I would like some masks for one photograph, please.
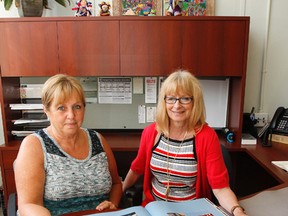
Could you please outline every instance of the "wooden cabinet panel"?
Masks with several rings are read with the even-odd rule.
[[[136,22],[132,20],[120,22],[120,49],[121,75],[126,76],[138,75],[141,76],[161,76],[170,74],[174,70],[181,67],[181,33],[179,30],[179,23],[182,22],[167,20],[150,20],[148,19],[144,21],[138,20]]]
[[[58,22],[58,32],[59,50],[60,72],[63,73],[67,73],[71,75],[79,76],[116,75],[120,75],[119,62],[119,21],[112,20],[110,21],[78,21],[77,22],[73,21],[62,22]]]
[[[52,75],[58,73],[59,64],[58,63],[58,56],[56,22],[37,22],[0,22],[1,36],[0,44],[1,50],[1,66],[2,76],[43,76]]]
[[[17,156],[18,152],[18,148],[16,149],[8,149],[3,146],[1,146],[0,152],[1,170],[2,174],[2,178],[4,194],[5,204],[7,205],[9,194],[16,192],[16,189],[14,176],[13,163]]]
[[[3,164],[3,168],[6,169],[13,169],[13,164],[17,156],[18,152],[19,151],[10,151],[8,150],[4,152],[6,153],[2,155],[4,163]]]
[[[230,21],[220,20],[207,21],[203,20],[198,21],[194,20],[193,22],[189,21],[182,21],[182,29],[183,47],[182,51],[183,67],[188,68],[195,74],[199,76],[242,76],[245,65],[245,43],[247,43],[246,39],[246,22],[234,20]]]
[[[11,169],[7,170],[5,170],[5,178],[6,182],[7,194],[15,193],[16,192],[16,188],[14,175],[14,171]]]

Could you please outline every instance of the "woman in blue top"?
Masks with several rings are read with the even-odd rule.
[[[42,95],[42,102],[44,107],[44,111],[50,120],[50,125],[46,128],[39,130],[25,138],[22,142],[15,164],[15,176],[18,199],[18,210],[21,216],[27,215],[32,216],[60,215],[67,213],[90,209],[116,209],[120,201],[122,193],[122,185],[118,175],[115,159],[111,150],[106,141],[100,134],[93,130],[87,129],[81,127],[84,118],[85,108],[85,99],[82,87],[78,80],[74,77],[58,74],[48,79],[43,86]]]

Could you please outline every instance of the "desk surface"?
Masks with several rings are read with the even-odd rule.
[[[279,185],[276,186],[270,189],[277,189],[285,187],[288,187],[288,173],[282,169],[272,164],[272,161],[288,161],[288,144],[278,143],[273,143],[272,147],[263,147],[259,141],[256,145],[247,146],[242,145],[242,146],[247,153],[257,162],[273,176],[278,182],[279,180]]]
[[[288,196],[288,187],[283,188],[275,190],[266,190],[256,195],[246,199],[240,201],[240,203],[244,208],[248,214],[248,215],[255,216],[270,216],[274,215],[281,216],[287,216],[288,212],[287,198]]]
[[[262,167],[276,179],[279,184],[270,188],[269,188],[264,191],[271,190],[275,190],[283,188],[288,187],[288,173],[280,168],[279,168],[271,163],[273,161],[288,161],[288,144],[277,143],[273,143],[272,147],[263,147],[260,141],[255,145],[243,145],[239,147],[235,147],[231,145],[231,144],[220,139],[222,144],[231,152],[244,152],[248,154],[252,158]],[[122,133],[118,134],[107,132],[103,134],[114,151],[124,151],[122,152],[131,151],[137,151],[139,146],[141,131],[133,134]],[[96,213],[96,210],[92,210],[79,213],[68,214],[65,216],[74,216],[79,215]],[[11,146],[10,145],[9,149],[18,149],[20,143],[19,141],[14,143],[16,144]],[[263,191],[258,191],[254,194],[250,194],[246,199]],[[4,146],[3,146],[0,148],[9,148]],[[121,140],[121,142],[118,141]]]

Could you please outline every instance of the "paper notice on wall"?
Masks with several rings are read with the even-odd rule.
[[[156,120],[156,107],[147,107],[146,111],[147,113],[147,122],[155,122]]]
[[[167,77],[159,77],[158,80],[158,92],[160,92],[161,87],[163,83]]]
[[[132,78],[128,77],[108,77],[104,78],[99,78],[98,81],[98,100],[99,104],[132,104]]]
[[[143,94],[143,77],[133,77],[133,94]]]
[[[157,77],[145,77],[145,103],[156,103],[157,95]]]
[[[145,123],[146,122],[145,119],[145,105],[139,105],[138,108],[138,123],[141,124]]]

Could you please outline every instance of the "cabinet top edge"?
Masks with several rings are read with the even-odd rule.
[[[95,16],[93,17],[80,17],[82,18],[76,17],[31,17],[9,18],[0,18],[0,23],[3,22],[27,22],[60,21],[160,21],[188,21],[186,20],[193,21],[243,21],[248,21],[250,20],[250,16],[183,16],[179,17],[163,16],[151,16],[147,17],[139,16],[113,16],[105,17]]]

